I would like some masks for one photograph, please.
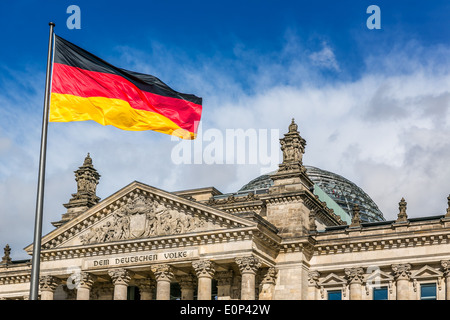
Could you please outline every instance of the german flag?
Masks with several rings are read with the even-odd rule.
[[[167,134],[175,135],[184,139],[195,139],[202,111],[202,99],[194,95],[181,93],[173,90],[160,80],[154,76],[121,69],[114,66],[60,37],[55,35],[55,42],[50,111],[50,122],[63,122],[93,120],[103,125],[111,125],[121,129],[134,131],[151,130]]]

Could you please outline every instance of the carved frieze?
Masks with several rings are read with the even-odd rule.
[[[249,192],[247,195],[243,196],[235,196],[234,194],[230,195],[226,198],[222,199],[217,199],[213,197],[210,198],[207,202],[208,205],[225,205],[239,203],[237,204],[242,204],[246,202],[248,202],[260,200],[260,197],[253,192]]]
[[[80,241],[84,244],[89,244],[130,239],[179,234],[195,231],[202,231],[223,228],[211,221],[194,216],[190,214],[181,212],[165,205],[155,200],[154,200],[141,195],[129,200],[126,204],[117,209],[112,213],[110,218],[106,219],[100,226],[94,226],[80,236]]]

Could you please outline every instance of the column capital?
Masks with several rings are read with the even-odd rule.
[[[86,272],[81,272],[79,276],[79,282],[78,286],[81,287],[89,289],[91,289],[93,285],[97,278],[96,276],[90,273]]]
[[[411,270],[411,265],[406,263],[407,264],[394,264],[391,266],[394,273],[394,278],[397,280],[409,280],[410,278],[411,273],[410,268]]]
[[[172,280],[174,276],[173,269],[170,265],[164,264],[159,264],[151,267],[151,269],[155,276],[157,282],[158,281],[170,281]]]
[[[309,271],[308,274],[308,282],[311,286],[315,286],[318,287],[319,277],[320,279],[320,274],[319,272],[314,270],[315,271]]]
[[[276,283],[277,273],[278,273],[275,267],[268,267],[270,268],[265,268],[267,269],[263,271],[262,276],[261,284],[274,284]]]
[[[441,261],[441,266],[443,270],[444,275],[446,276],[450,276],[450,260],[441,260],[440,263]]]
[[[41,291],[49,291],[54,292],[56,288],[61,282],[61,280],[60,279],[50,275],[44,275],[46,276],[41,276],[39,279],[39,286]]]
[[[349,283],[360,283],[360,285],[363,281],[364,271],[362,267],[355,267],[351,268],[345,268],[344,271],[347,279]]]
[[[259,268],[260,268],[261,264],[260,259],[252,255],[249,256],[239,257],[234,258],[241,272],[242,273],[256,273]]]
[[[198,278],[203,277],[205,277],[212,278],[215,272],[215,263],[210,260],[199,260],[197,261],[193,261],[192,264]]]
[[[123,268],[119,268],[115,269],[109,269],[108,274],[111,278],[114,285],[128,285],[134,273],[133,272]]]

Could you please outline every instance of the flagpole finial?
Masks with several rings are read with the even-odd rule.
[[[49,22],[50,27],[51,26],[55,26],[55,23],[53,22]]]

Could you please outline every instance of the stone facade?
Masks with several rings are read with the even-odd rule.
[[[40,299],[97,300],[123,300],[137,297],[142,300],[194,299],[201,300],[324,300],[335,298],[346,300],[369,300],[381,298],[392,300],[414,300],[424,298],[424,287],[432,290],[431,299],[450,300],[450,196],[447,212],[439,216],[428,216],[421,218],[408,218],[405,198],[400,200],[398,220],[367,223],[361,222],[358,206],[353,207],[351,224],[347,224],[313,193],[313,182],[309,179],[302,161],[306,142],[300,135],[297,126],[293,120],[288,131],[280,141],[283,159],[277,172],[272,175],[273,184],[266,193],[258,194],[250,192],[242,196],[222,195],[215,187],[175,192],[169,192],[135,181],[102,201],[96,195],[96,187],[100,177],[88,155],[80,168],[76,171],[77,191],[65,206],[68,210],[55,225],[56,229],[42,238],[40,281]],[[31,265],[30,261],[13,261],[10,257],[11,248],[7,244],[0,264],[0,299],[29,299]],[[33,249],[31,245],[24,249],[31,255]]]

